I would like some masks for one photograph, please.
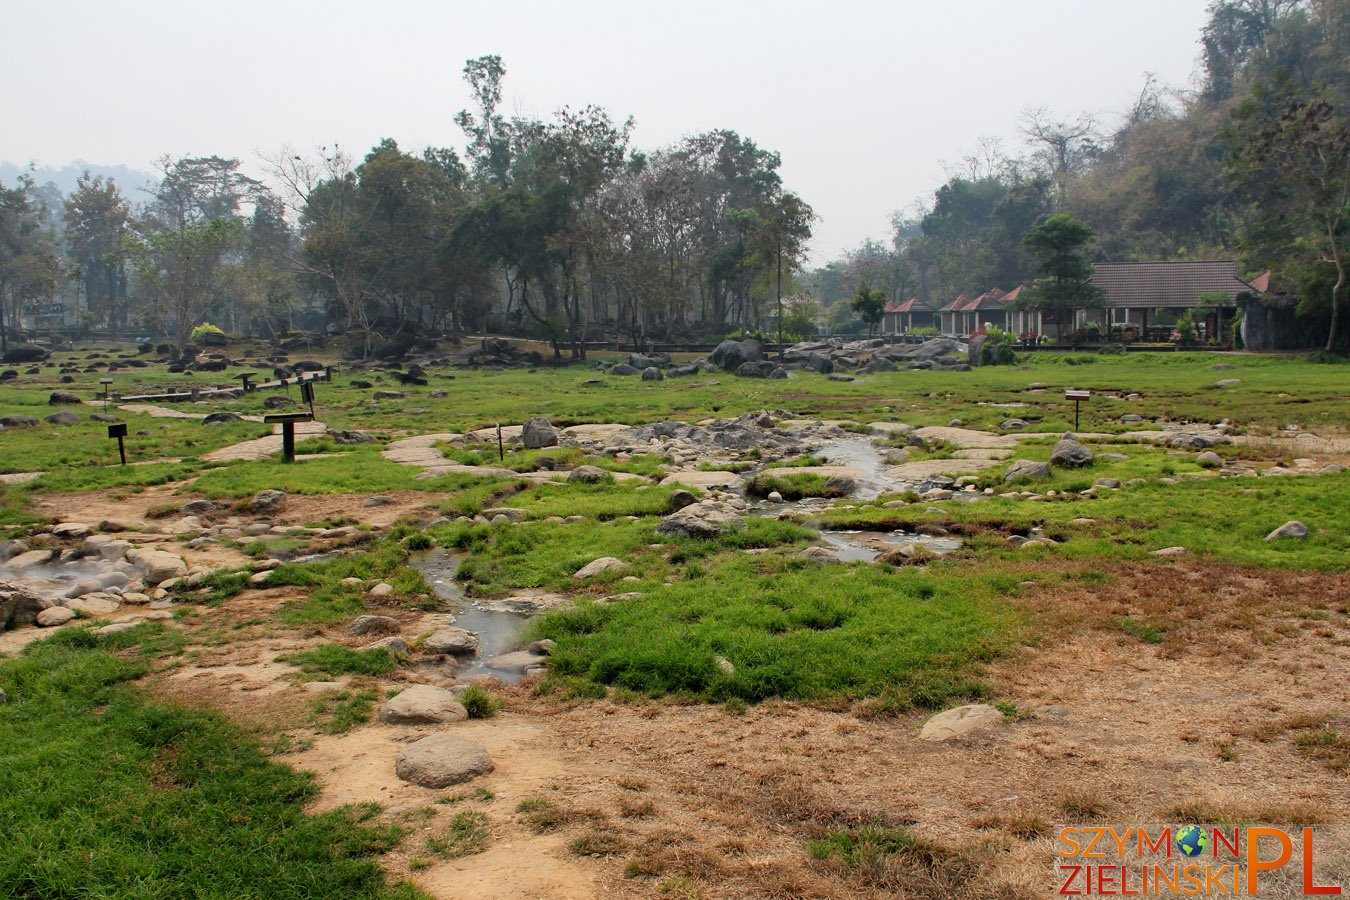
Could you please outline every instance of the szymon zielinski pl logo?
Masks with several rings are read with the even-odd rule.
[[[1137,826],[1065,826],[1056,829],[1056,882],[1059,896],[1254,896],[1281,897],[1342,895],[1344,886],[1318,868],[1328,848],[1316,829],[1266,826],[1151,825]]]

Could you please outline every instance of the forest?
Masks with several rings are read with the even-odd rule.
[[[470,59],[462,70],[473,102],[455,116],[464,146],[409,150],[386,138],[362,155],[334,146],[307,153],[284,148],[259,161],[253,178],[240,160],[213,156],[161,159],[153,185],[128,185],[87,172],[69,194],[24,174],[0,189],[0,341],[43,327],[157,336],[185,348],[198,325],[275,337],[294,331],[341,333],[358,356],[401,334],[493,332],[532,336],[575,358],[590,341],[713,340],[726,334],[776,330],[793,336],[866,331],[851,302],[864,287],[897,301],[916,295],[937,306],[958,295],[1033,283],[1040,272],[1023,236],[1052,215],[1069,213],[1091,229],[1090,257],[1097,261],[1237,258],[1246,273],[1275,272],[1272,290],[1298,298],[1300,314],[1332,319],[1333,341],[1346,301],[1347,186],[1350,176],[1350,0],[1214,0],[1200,39],[1202,77],[1191,87],[1166,86],[1148,75],[1119,125],[1109,129],[1090,113],[1064,116],[1035,105],[1022,110],[1018,134],[984,138],[933,193],[894,215],[892,232],[814,270],[805,264],[815,216],[809,202],[784,186],[779,154],[730,129],[706,131],[651,151],[631,146],[634,121],[595,106],[560,110],[546,120],[502,114],[506,64],[495,55]]]

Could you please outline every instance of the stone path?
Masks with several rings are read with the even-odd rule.
[[[267,459],[271,455],[281,453],[282,447],[281,425],[277,425],[272,435],[228,446],[202,455],[201,460],[228,462],[236,461],[255,461]],[[297,438],[320,436],[326,433],[328,427],[323,422],[296,422],[295,427]],[[312,458],[298,455],[297,459]]]
[[[0,474],[0,483],[8,485],[21,485],[35,480],[45,474],[44,472],[27,472],[23,473]]]
[[[192,419],[201,420],[207,417],[207,413],[188,412],[150,404],[129,403],[117,405],[117,409],[128,412],[148,415],[153,418]],[[262,416],[240,416],[245,421],[260,423],[264,420]],[[102,406],[101,402],[87,404]]]

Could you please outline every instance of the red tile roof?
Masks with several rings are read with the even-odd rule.
[[[933,312],[932,307],[925,301],[917,297],[913,297],[908,300],[898,303],[893,301],[887,305],[886,312],[891,313]]]

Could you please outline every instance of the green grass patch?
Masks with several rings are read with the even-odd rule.
[[[427,837],[426,846],[429,851],[444,859],[454,859],[485,852],[489,843],[488,820],[485,814],[477,811],[466,811],[456,814],[452,819],[446,835]]]
[[[143,662],[111,653],[103,640],[74,628],[29,646],[17,659],[0,661],[0,683],[10,700],[0,708],[0,763],[7,774],[0,809],[7,837],[5,853],[0,858],[0,881],[7,895],[30,897],[198,897],[202,898],[289,897],[411,898],[420,895],[407,885],[388,885],[375,857],[399,843],[399,828],[371,822],[371,810],[340,810],[311,817],[303,808],[318,792],[313,776],[270,761],[257,741],[214,715],[151,702],[130,683],[145,671]]]
[[[383,675],[393,671],[399,663],[393,653],[383,647],[359,651],[340,645],[327,645],[308,651],[303,651],[279,657],[280,660],[297,666],[307,673],[324,675],[334,677],[348,674],[371,676]]]

